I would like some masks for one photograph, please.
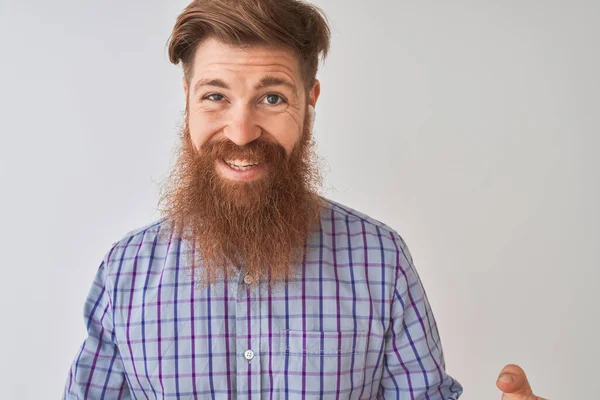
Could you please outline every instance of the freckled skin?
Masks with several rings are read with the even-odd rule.
[[[197,150],[208,141],[226,138],[240,146],[260,138],[275,141],[282,145],[289,155],[301,137],[307,101],[298,58],[294,52],[288,49],[278,47],[254,46],[243,49],[225,44],[210,38],[198,45],[194,59],[194,66],[189,89],[184,79],[184,89],[189,106],[189,125],[192,142]],[[295,89],[279,84],[256,90],[255,86],[266,76],[283,79],[292,84]],[[202,86],[194,93],[195,84],[199,79],[221,79],[230,89],[213,86]],[[320,91],[319,83],[317,80],[308,94],[308,103],[315,107]]]

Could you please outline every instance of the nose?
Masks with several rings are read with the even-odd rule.
[[[253,115],[252,111],[246,108],[241,110],[241,109],[235,110],[230,123],[224,128],[224,135],[238,146],[242,146],[253,141],[261,136],[262,130],[257,124]]]

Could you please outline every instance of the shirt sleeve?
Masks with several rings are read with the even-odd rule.
[[[63,400],[86,399],[131,399],[122,360],[114,337],[112,302],[106,284],[106,272],[107,258],[105,258],[98,269],[95,279],[85,303],[84,310],[84,316],[87,332],[87,337],[80,348],[71,366],[64,389]]]
[[[380,397],[384,399],[417,399],[440,400],[457,400],[463,391],[461,384],[446,373],[443,350],[435,319],[426,295],[425,290],[415,269],[408,249],[401,239],[397,239],[398,250],[397,261],[397,276],[391,313],[392,321],[385,338],[385,351],[383,373],[380,390]]]

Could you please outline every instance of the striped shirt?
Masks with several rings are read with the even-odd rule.
[[[300,274],[283,286],[251,285],[253,278],[242,271],[205,289],[194,285],[183,250],[182,240],[158,234],[166,228],[164,218],[131,232],[114,244],[102,260],[84,308],[87,337],[77,353],[68,375],[63,398],[72,399],[458,399],[463,390],[459,382],[446,373],[443,351],[434,316],[406,245],[396,232],[380,222],[336,202],[327,200],[320,217],[320,228],[308,238]]]

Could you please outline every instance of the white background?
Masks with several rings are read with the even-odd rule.
[[[317,107],[316,134],[319,152],[327,161],[325,195],[388,223],[404,237],[410,248],[438,322],[449,373],[465,386],[464,400],[500,399],[494,380],[505,363],[523,365],[537,394],[554,399],[591,399],[600,397],[599,225],[600,131],[600,2],[595,0],[531,1],[364,1],[320,0],[316,2],[329,15],[333,31],[332,54],[321,71],[322,95]],[[159,217],[157,210],[158,186],[169,170],[184,106],[180,69],[167,62],[166,43],[175,19],[188,1],[138,0],[119,1],[31,0],[0,0],[0,236],[1,272],[0,376],[2,399],[48,399],[60,397],[70,364],[85,336],[82,312],[84,301],[102,256],[122,235]]]

